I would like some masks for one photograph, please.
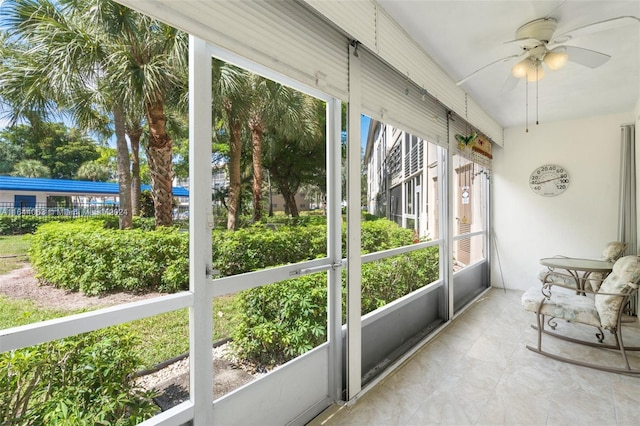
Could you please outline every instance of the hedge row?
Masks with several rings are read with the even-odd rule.
[[[29,253],[30,260],[37,272],[37,276],[41,281],[58,287],[93,295],[111,291],[160,291],[173,292],[187,287],[188,273],[188,262],[186,258],[188,251],[188,236],[172,228],[164,228],[152,231],[137,229],[122,231],[104,228],[104,221],[87,221],[68,223],[51,223],[40,226],[33,237]]]
[[[58,287],[93,295],[111,291],[152,291],[173,292],[188,289],[188,235],[175,228],[163,228],[155,230],[135,229],[124,231],[113,229],[113,219],[59,223],[46,223],[35,232],[29,253],[30,259],[41,281]],[[272,229],[263,225],[256,225],[234,232],[214,230],[212,234],[213,267],[225,276],[258,270],[273,266],[324,257],[326,252],[326,225],[292,226],[282,226]],[[412,243],[412,232],[385,220],[362,223],[362,252],[367,253]],[[343,240],[346,231],[343,226]]]
[[[115,229],[119,229],[119,217],[112,215],[102,215],[87,217],[55,216],[19,215],[0,215],[0,235],[10,235],[33,234],[41,225],[53,222],[79,222],[94,221],[98,220],[103,221],[105,228]],[[133,217],[133,228],[150,230],[155,228],[155,220],[151,218]],[[181,227],[188,227],[183,225],[183,221],[176,221]]]

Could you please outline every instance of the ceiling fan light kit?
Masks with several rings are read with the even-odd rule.
[[[543,60],[546,65],[552,70],[558,70],[562,68],[568,61],[568,53],[559,49],[555,49],[548,52],[545,56]]]
[[[511,68],[512,75],[517,78],[526,78],[530,82],[538,81],[544,77],[544,72],[543,63],[551,70],[559,70],[567,63],[569,56],[564,47],[558,47],[552,50],[548,49],[547,45],[552,36],[557,24],[555,20],[551,18],[545,18],[530,22],[520,27],[516,32],[516,41],[520,42],[523,50],[526,57]]]
[[[530,82],[534,82],[540,80],[544,77],[544,69],[539,61],[528,58],[521,61],[515,65],[512,69],[512,75],[517,78],[525,78]]]

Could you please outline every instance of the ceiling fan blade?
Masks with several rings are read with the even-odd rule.
[[[510,44],[514,43],[525,44],[539,44],[542,42],[541,41],[534,38],[528,37],[522,37],[524,38],[519,38],[503,42],[503,44]]]
[[[512,59],[517,58],[522,55],[516,54],[515,54],[497,60],[490,63],[480,68],[469,74],[462,79],[457,82],[456,81],[456,85],[460,85],[464,83],[477,74],[485,69],[494,65],[501,62],[506,62]]]
[[[574,38],[585,35],[608,30],[618,28],[633,23],[640,24],[640,18],[633,16],[621,16],[596,22],[579,27],[573,29],[555,36],[550,44],[562,43]]]
[[[596,68],[604,64],[610,59],[610,55],[583,48],[572,46],[560,46],[552,50],[555,51],[565,51],[568,55],[568,60],[572,62],[592,68]]]
[[[520,80],[512,75],[513,74],[509,74],[508,78],[504,82],[501,90],[503,93],[511,91],[516,87]]]

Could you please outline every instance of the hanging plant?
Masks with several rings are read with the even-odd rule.
[[[458,142],[458,145],[460,149],[471,148],[475,145],[478,136],[476,132],[474,132],[468,136],[463,136],[460,134],[456,134],[455,137]]]

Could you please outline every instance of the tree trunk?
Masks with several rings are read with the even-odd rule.
[[[253,222],[259,222],[262,217],[262,189],[263,179],[262,156],[262,142],[264,130],[264,126],[261,117],[253,117],[250,121],[249,126],[251,130],[252,138],[252,153],[253,175],[253,183],[252,187],[253,197]]]
[[[128,229],[132,227],[131,189],[131,181],[129,157],[129,152],[125,135],[125,127],[123,110],[119,107],[115,107],[113,112],[114,116],[114,123],[116,139],[117,155],[117,170],[119,189],[119,207],[120,211],[119,220],[119,225],[120,229]]]
[[[140,216],[140,198],[141,188],[140,169],[139,152],[140,140],[142,133],[142,129],[139,127],[130,130],[126,133],[128,134],[131,146],[131,194],[132,212],[134,216]]]
[[[154,202],[155,218],[155,222],[156,226],[170,226],[172,222],[173,201],[172,186],[173,173],[172,172],[172,140],[166,132],[166,118],[164,112],[164,104],[160,101],[146,103],[145,107],[147,115],[147,119],[149,127],[149,138],[147,150],[147,154],[151,178],[152,196]]]
[[[285,190],[281,189],[280,191],[285,201],[285,211],[293,217],[299,217],[299,212],[295,200],[295,193]]]
[[[241,136],[241,131],[242,127],[239,120],[230,119],[230,146],[229,173],[228,216],[227,229],[232,230],[237,230],[239,225],[241,180],[241,149],[242,145]]]
[[[286,201],[289,208],[289,211],[292,217],[297,217],[299,216],[299,212],[296,203],[295,198],[295,194],[289,193],[286,198]]]

